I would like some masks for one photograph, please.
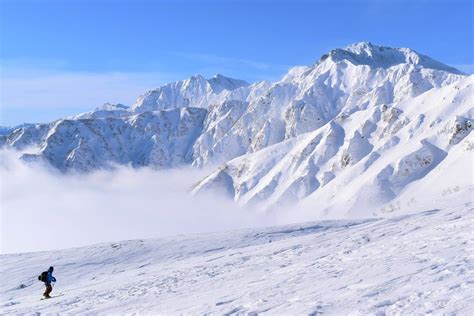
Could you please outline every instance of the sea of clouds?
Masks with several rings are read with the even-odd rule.
[[[82,174],[62,173],[46,165],[25,163],[18,159],[18,153],[7,151],[0,151],[0,202],[1,253],[37,251],[67,248],[103,242],[143,238],[156,238],[161,236],[237,229],[245,227],[259,227],[279,224],[286,221],[278,217],[278,212],[264,212],[241,206],[218,192],[194,196],[190,194],[191,188],[208,173],[208,170],[200,170],[189,168],[166,170],[155,170],[148,168],[134,169],[130,167],[119,167],[112,170]]]
[[[263,211],[255,206],[242,206],[230,199],[223,192],[208,192],[191,195],[192,187],[212,171],[190,167],[168,170],[157,170],[150,168],[136,168],[121,166],[108,170],[100,170],[89,173],[62,173],[46,164],[24,162],[19,158],[22,153],[0,149],[0,253],[11,253],[50,250],[82,246],[97,243],[134,239],[157,238],[170,235],[225,231],[246,228],[264,227],[329,219],[331,214],[322,218],[318,209],[325,206],[317,201],[311,201],[308,205],[283,203],[277,207]],[[377,212],[378,216],[394,216],[437,208],[443,205],[459,205],[472,202],[473,187],[471,176],[459,177],[466,169],[472,156],[462,155],[463,160],[456,160],[431,174],[416,190],[410,189],[389,204],[390,212]],[[367,207],[362,213],[364,218],[371,217]]]

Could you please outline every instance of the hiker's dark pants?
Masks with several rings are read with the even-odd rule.
[[[52,287],[51,283],[45,283],[46,289],[44,293],[44,296],[49,296],[49,295],[52,291]]]

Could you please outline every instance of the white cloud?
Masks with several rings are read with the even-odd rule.
[[[124,167],[113,171],[99,171],[85,175],[65,175],[43,166],[24,164],[17,159],[18,153],[2,151],[0,157],[1,198],[0,203],[1,252],[12,252],[35,251],[73,247],[101,242],[143,238],[151,238],[168,235],[226,230],[247,227],[263,226],[276,223],[272,217],[247,209],[240,208],[234,203],[217,194],[194,197],[189,194],[190,187],[207,172],[202,170],[188,169],[158,171],[146,168],[138,170]]]

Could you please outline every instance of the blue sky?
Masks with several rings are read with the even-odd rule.
[[[388,46],[409,47],[466,72],[473,73],[473,2],[456,0],[446,1],[359,0],[347,1],[223,1],[216,1],[74,0],[0,0],[1,93],[0,98],[2,110],[0,125],[12,125],[24,122],[42,122],[87,110],[106,102],[120,102],[129,105],[141,93],[167,82],[182,79],[197,73],[209,76],[219,73],[253,82],[262,79],[277,80],[293,65],[311,64],[327,51],[359,41],[367,41]]]

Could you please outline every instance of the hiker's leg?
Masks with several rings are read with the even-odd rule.
[[[44,296],[48,297],[52,290],[52,288],[51,284],[47,283],[46,284],[46,289],[44,293]]]

